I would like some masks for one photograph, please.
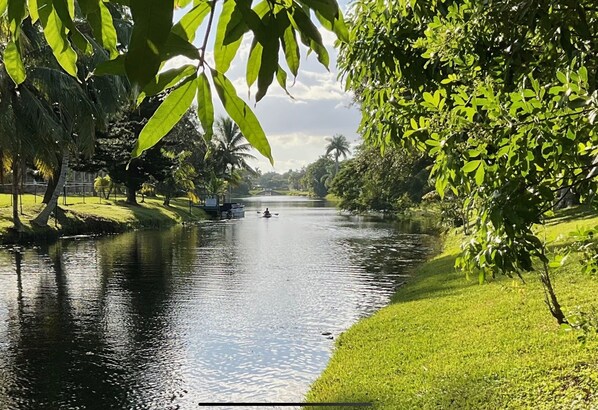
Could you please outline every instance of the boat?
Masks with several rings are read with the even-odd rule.
[[[243,218],[245,215],[245,205],[238,203],[224,203],[220,208],[222,216],[228,219],[232,219]]]
[[[272,216],[272,214],[270,213],[268,214],[262,214],[262,217],[267,218],[273,217]]]

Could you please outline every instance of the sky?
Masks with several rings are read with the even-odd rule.
[[[289,71],[288,90],[294,99],[290,98],[279,86],[275,79],[266,96],[256,105],[254,99],[248,99],[248,89],[245,79],[245,66],[250,47],[250,35],[246,36],[226,76],[234,83],[239,95],[251,106],[262,126],[270,143],[274,160],[274,167],[266,158],[255,152],[256,160],[249,163],[264,173],[273,171],[283,173],[290,169],[299,169],[316,160],[325,153],[327,138],[339,133],[345,135],[353,147],[359,143],[357,129],[360,118],[359,110],[352,102],[352,95],[344,91],[340,82],[337,78],[336,62],[337,52],[333,47],[335,35],[321,28],[324,43],[330,55],[330,72],[319,63],[314,54],[307,56],[307,50],[303,47],[301,51],[301,64],[298,76],[292,86],[293,79]],[[215,101],[216,115],[225,115],[223,108]],[[200,29],[197,36],[202,40],[204,30]],[[251,91],[253,96],[258,89],[255,84]],[[178,11],[175,16],[175,20],[181,17]],[[341,1],[341,7],[346,8],[345,2]],[[210,36],[213,43],[214,34]]]

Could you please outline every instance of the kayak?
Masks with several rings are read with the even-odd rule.
[[[261,216],[265,218],[269,218],[273,215],[272,214],[268,214],[267,215],[263,215]]]

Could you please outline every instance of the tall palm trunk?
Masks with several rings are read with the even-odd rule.
[[[50,203],[52,196],[56,189],[58,178],[59,180],[60,171],[54,171],[52,175],[48,180],[47,186],[44,195],[42,202],[42,203],[46,204]]]
[[[58,198],[66,182],[66,178],[68,170],[69,160],[69,155],[67,150],[65,149],[62,154],[61,170],[53,193],[50,200],[40,212],[32,221],[32,223],[38,226],[45,226],[48,224],[48,220],[52,211],[56,208],[57,204]]]
[[[12,206],[12,212],[14,228],[19,232],[22,228],[22,224],[20,220],[19,213],[19,170],[21,169],[19,156],[14,157],[12,163]]]

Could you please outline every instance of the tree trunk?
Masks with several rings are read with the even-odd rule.
[[[13,219],[14,229],[21,232],[22,226],[19,215],[19,181],[20,159],[17,155],[12,162],[12,213]]]
[[[163,202],[163,205],[168,207],[169,205],[170,207],[170,201],[171,199],[170,195],[165,195]]]
[[[541,282],[544,290],[545,302],[549,309],[553,317],[557,320],[558,324],[569,324],[564,314],[561,309],[560,303],[559,303],[551,283],[547,264],[544,261],[543,266],[543,270],[540,274]]]
[[[53,174],[49,180],[48,181],[47,186],[42,203],[46,204],[50,203],[52,196],[55,191],[57,186],[57,182],[59,178],[59,173],[55,172],[53,172]]]
[[[136,190],[133,188],[129,186],[127,186],[126,193],[126,202],[129,204],[137,205],[136,194]]]
[[[56,185],[49,202],[46,205],[40,212],[31,222],[38,226],[47,226],[48,220],[52,211],[56,209],[58,198],[60,195],[66,182],[66,178],[68,169],[69,159],[69,155],[67,150],[64,150],[62,154],[62,160],[60,172]]]

